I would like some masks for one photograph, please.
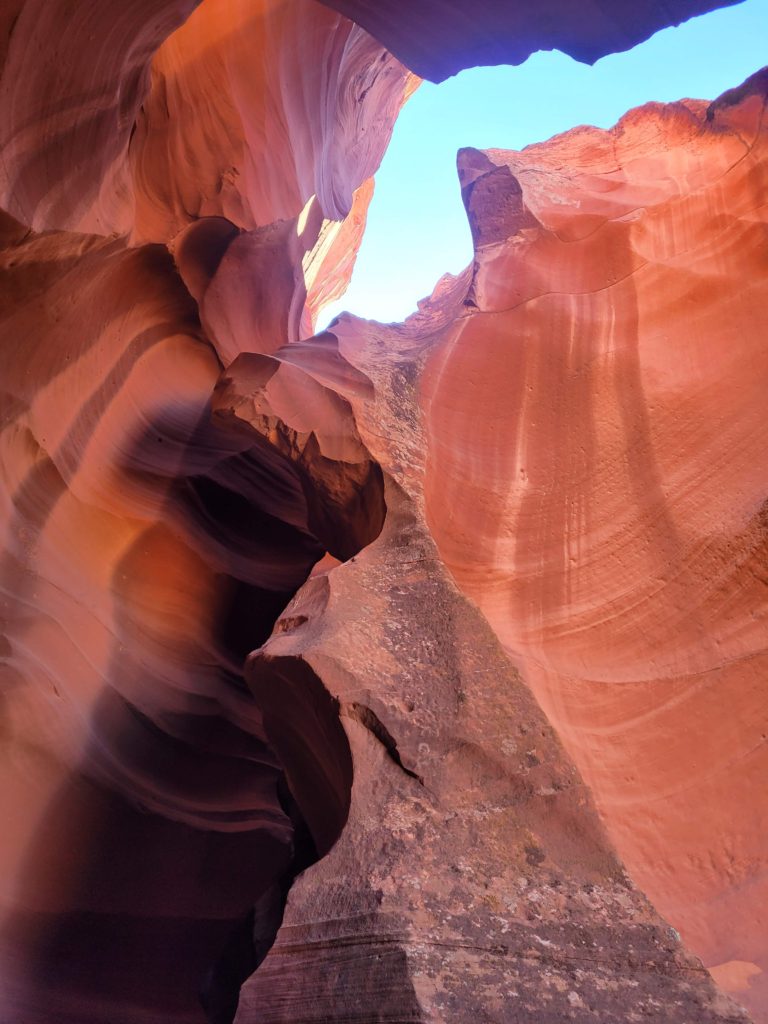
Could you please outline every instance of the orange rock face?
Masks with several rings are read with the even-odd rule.
[[[724,989],[759,1009],[763,967],[760,759],[765,748],[758,683],[765,638],[765,470],[760,428],[764,160],[763,78],[710,107],[695,103],[633,111],[613,133],[579,131],[521,154],[463,152],[459,170],[477,251],[473,268],[441,283],[418,317],[395,329],[348,319],[313,337],[317,311],[346,287],[379,163],[398,110],[419,81],[387,48],[431,74],[490,55],[467,34],[457,50],[458,6],[424,7],[429,28],[367,5],[340,13],[312,0],[131,0],[121,5],[19,0],[3,5],[0,141],[0,586],[1,722],[0,1021],[4,1024],[231,1024],[384,1020],[526,1022],[662,1019],[669,1024],[745,1024],[748,1018],[681,943],[677,929]],[[636,40],[659,24],[657,6],[627,5],[618,25],[552,7],[555,35],[506,4],[503,30],[481,3],[476,19],[509,59],[563,37],[572,51],[593,56]],[[668,3],[665,23],[712,4]],[[420,63],[427,42],[438,65]]]
[[[459,172],[478,248],[465,310],[434,346],[421,381],[429,444],[426,492],[428,521],[450,573],[493,625],[592,789],[609,832],[632,875],[727,989],[754,1007],[766,1005],[768,868],[765,845],[768,716],[764,696],[768,626],[768,469],[762,424],[768,362],[765,346],[766,279],[762,273],[768,146],[764,123],[766,77],[762,74],[742,92],[711,106],[691,102],[633,110],[610,132],[580,129],[520,153],[464,151]]]
[[[311,333],[316,304],[345,286],[353,261],[376,168],[397,110],[417,81],[358,26],[316,4],[208,4],[152,54],[194,5],[129,3],[123,16],[69,21],[69,6],[29,4],[14,22],[3,79],[5,204],[21,222],[2,214],[2,557],[3,807],[0,1019],[5,1022],[202,1021],[227,1012],[241,982],[271,945],[219,970],[216,962],[254,917],[273,938],[290,876],[325,851],[340,829],[349,797],[349,753],[337,714],[327,728],[338,749],[340,789],[314,793],[321,820],[309,834],[264,729],[264,715],[243,681],[243,659],[268,637],[279,612],[329,548],[342,558],[372,539],[383,518],[381,480],[361,455],[346,491],[337,463],[350,446],[323,436],[312,473],[293,464],[263,437],[212,419],[212,399],[221,370],[243,349],[266,352]],[[371,515],[362,526],[345,530],[336,520],[357,500]],[[43,38],[56,41],[54,56],[27,74],[25,63]],[[82,64],[85,24],[98,49],[97,63]],[[314,494],[332,488],[330,505]]]

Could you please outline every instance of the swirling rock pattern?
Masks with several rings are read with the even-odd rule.
[[[156,1020],[162,1011],[177,1020],[200,1020],[197,986],[229,931],[265,886],[285,873],[293,857],[293,826],[278,787],[282,772],[263,731],[262,716],[242,680],[242,661],[257,639],[265,640],[279,611],[325,550],[308,529],[306,497],[299,477],[277,452],[211,423],[211,395],[221,368],[166,248],[157,245],[128,250],[121,242],[50,234],[15,245],[4,268],[16,305],[6,304],[3,339],[17,354],[6,366],[2,453],[6,483],[3,576],[5,805],[12,827],[3,844],[5,890],[3,1020],[66,1021],[112,1020]]]
[[[315,3],[255,4],[210,4],[165,41],[194,5],[128,3],[120,17],[87,3],[72,22],[67,4],[25,5],[13,24],[2,81],[6,101],[2,150],[7,205],[21,221],[3,213],[2,407],[3,539],[2,571],[3,799],[9,825],[3,844],[1,1020],[73,1024],[169,1020],[232,1019],[240,984],[271,946],[291,877],[326,850],[342,826],[349,800],[349,748],[332,705],[307,708],[306,736],[323,716],[337,775],[313,790],[315,815],[300,816],[264,724],[264,710],[244,683],[243,659],[269,636],[277,615],[327,550],[343,559],[371,540],[383,522],[382,485],[359,440],[323,436],[310,472],[249,426],[213,416],[213,397],[222,369],[243,349],[265,353],[312,333],[313,308],[344,285],[352,264],[376,167],[397,110],[417,81],[360,28]],[[56,54],[24,78],[25,62],[46,36],[55,37]],[[264,288],[246,305],[230,302],[262,268]],[[86,26],[99,56],[95,64],[82,62]],[[238,167],[244,184],[221,189],[221,173]],[[252,168],[274,168],[256,190]],[[194,136],[214,124],[220,135],[211,141]],[[205,172],[193,147],[212,161]]]
[[[591,58],[712,4],[616,5],[616,19],[573,17],[555,4],[555,35],[519,5],[480,5],[472,17],[493,48],[463,31],[458,5],[425,5],[426,23],[354,4],[353,19],[314,0],[127,0],[119,8],[93,0],[9,0],[0,11],[0,352],[0,617],[3,840],[0,846],[0,1024],[224,1024],[274,1021],[580,1021],[661,1017],[671,1024],[741,1024],[746,1021],[637,887],[643,885],[730,990],[757,993],[759,927],[749,908],[760,883],[754,824],[760,750],[755,729],[765,522],[756,411],[764,366],[759,346],[763,80],[706,107],[695,103],[632,113],[614,134],[578,133],[525,154],[463,153],[460,176],[477,250],[474,268],[440,284],[419,315],[398,329],[347,319],[313,338],[316,311],[345,288],[360,239],[375,172],[399,108],[419,81],[384,44],[429,75],[501,53],[506,61],[554,41]],[[722,841],[691,828],[693,795],[708,801]],[[694,720],[704,771],[691,764],[679,734]],[[714,935],[738,915],[743,932]]]

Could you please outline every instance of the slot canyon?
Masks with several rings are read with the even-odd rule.
[[[582,127],[518,151],[461,149],[456,174],[472,235],[475,258],[462,274],[445,276],[405,323],[386,325],[344,314],[316,334],[321,308],[344,294],[362,238],[374,180],[400,110],[424,78],[437,83],[469,66],[522,63],[534,51],[555,48],[588,63],[724,4],[713,0],[386,0],[0,0],[0,788],[0,1024],[768,1024],[768,462],[763,403],[768,392],[768,68],[721,95],[630,109],[612,130]]]

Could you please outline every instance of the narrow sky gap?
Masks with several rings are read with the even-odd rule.
[[[347,295],[321,312],[319,330],[344,310],[383,322],[402,321],[415,310],[418,299],[430,294],[442,274],[460,272],[472,259],[471,239],[461,199],[455,164],[456,153],[461,147],[519,149],[584,123],[608,129],[628,110],[649,101],[670,102],[685,97],[712,99],[737,84],[768,62],[768,0],[746,0],[741,4],[694,18],[678,28],[665,29],[628,52],[606,56],[590,68],[557,51],[538,52],[519,67],[471,68],[439,85],[424,82],[402,110],[378,175],[366,231]]]

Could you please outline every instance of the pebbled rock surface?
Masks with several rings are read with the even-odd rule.
[[[489,620],[580,769],[630,875],[705,962],[719,982],[765,1018],[768,870],[764,840],[768,721],[764,696],[768,607],[763,396],[768,379],[765,278],[761,271],[766,234],[766,73],[762,72],[711,105],[690,101],[632,111],[610,132],[582,128],[519,153],[463,151],[458,168],[477,251],[470,278],[456,282],[456,314],[445,324],[446,299],[438,293],[405,329],[416,345],[427,337],[430,354],[418,381],[428,443],[425,491],[429,527],[451,575]]]

